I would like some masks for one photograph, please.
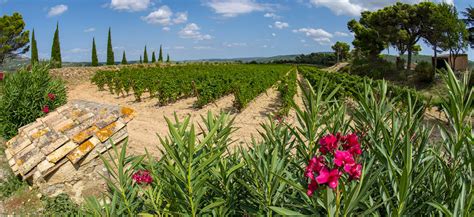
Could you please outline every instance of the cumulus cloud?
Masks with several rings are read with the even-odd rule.
[[[386,6],[391,5],[397,2],[400,2],[412,4],[419,3],[425,0],[376,0],[378,1],[370,0],[309,0],[310,4],[317,7],[326,7],[330,9],[334,13],[337,15],[359,16],[362,11],[369,10],[374,10],[382,8]],[[431,0],[438,2],[445,2],[450,4],[454,4],[454,0]]]
[[[334,34],[335,36],[342,37],[347,37],[350,35],[348,33],[336,31]]]
[[[277,19],[282,18],[274,13],[265,13],[264,16],[266,18],[267,18]]]
[[[306,28],[299,28],[301,29],[296,29],[292,31],[295,33],[303,33],[308,37],[322,45],[325,45],[331,43],[331,39],[333,36],[332,34],[322,29]]]
[[[274,24],[275,28],[280,29],[286,28],[289,27],[289,24],[285,22],[276,21]]]
[[[146,10],[149,6],[151,4],[150,0],[111,0],[110,7],[111,8],[115,10],[126,11],[133,12]]]
[[[163,27],[162,30],[165,31],[170,31],[171,30],[170,27]]]
[[[84,32],[88,33],[89,32],[94,32],[95,30],[95,28],[91,28],[93,27],[85,29],[84,28]]]
[[[253,0],[210,0],[205,4],[212,8],[214,12],[225,17],[235,17],[242,14],[245,14],[257,11],[266,11],[272,8],[267,4],[261,4]]]
[[[203,34],[199,31],[200,29],[200,28],[197,24],[193,23],[189,23],[191,24],[187,24],[183,29],[178,32],[178,35],[182,38],[186,39],[203,40],[207,40],[212,39],[212,36],[208,34]]]
[[[57,16],[62,14],[68,10],[68,6],[63,4],[59,4],[61,5],[57,5],[50,8],[48,12],[48,17],[50,17]]]
[[[185,23],[188,19],[187,12],[177,12],[175,15],[172,11],[168,6],[164,5],[141,19],[150,24],[162,25],[166,26],[176,24]]]

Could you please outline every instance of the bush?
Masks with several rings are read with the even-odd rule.
[[[13,175],[11,175],[2,183],[0,183],[0,200],[9,197],[19,190],[22,189],[27,186],[26,182],[25,182],[21,180],[17,177]]]
[[[375,79],[380,79],[385,77],[386,76],[392,76],[398,73],[397,68],[395,64],[380,58],[378,58],[373,60],[365,59],[357,59],[353,60],[352,65],[351,63],[350,73],[353,74],[361,76],[366,76]]]
[[[29,71],[25,68],[20,69],[19,71],[6,77],[4,84],[3,96],[0,100],[0,133],[5,139],[9,139],[16,135],[19,128],[34,121],[38,118],[66,103],[66,90],[63,82],[59,80],[52,78],[49,73],[49,66],[37,64]]]
[[[62,193],[52,198],[48,197],[44,197],[42,200],[44,205],[44,210],[42,214],[46,216],[79,216],[81,213],[80,207],[72,201],[68,195],[64,193]]]
[[[433,65],[427,62],[423,61],[417,64],[415,70],[417,80],[421,82],[432,82],[434,79],[434,71],[432,66]]]

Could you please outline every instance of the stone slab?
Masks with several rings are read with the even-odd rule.
[[[46,157],[48,161],[49,161],[52,163],[56,163],[67,155],[78,146],[74,143],[75,142],[70,141],[68,142],[56,150]]]
[[[99,144],[100,142],[98,138],[94,137],[91,138],[83,143],[77,147],[67,155],[67,157],[71,162],[71,163],[75,164],[80,160],[87,154],[95,148],[95,146]]]

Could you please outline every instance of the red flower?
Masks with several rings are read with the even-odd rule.
[[[346,136],[346,143],[344,144],[343,145],[344,150],[348,150],[351,154],[356,155],[361,155],[362,153],[361,147],[358,141],[358,138],[357,134],[353,133]]]
[[[338,146],[338,141],[337,137],[332,134],[327,134],[329,135],[324,136],[319,142],[321,146],[320,149],[319,149],[322,154],[326,154],[329,152],[333,152]]]
[[[55,94],[51,93],[48,93],[48,98],[52,101],[54,101],[56,97]]]
[[[325,160],[323,156],[318,156],[320,157],[313,157],[309,162],[307,168],[306,166],[305,176],[313,180],[314,179],[314,175],[313,172],[319,172],[325,165]]]
[[[361,174],[362,170],[362,165],[360,164],[356,164],[352,165],[345,165],[344,169],[349,175],[351,179],[355,179],[356,180],[360,179]]]
[[[149,184],[153,182],[153,179],[150,174],[149,171],[143,170],[139,170],[132,175],[132,179],[138,184]]]
[[[46,114],[50,112],[49,107],[50,106],[45,105],[47,106],[44,106],[42,110],[44,114],[45,113]]]
[[[311,181],[308,185],[307,195],[310,197],[313,195],[314,191],[316,191],[319,186],[317,182],[315,180],[311,180]]]
[[[339,169],[334,169],[330,171],[326,167],[322,169],[321,170],[318,177],[316,177],[316,180],[318,184],[327,184],[330,188],[334,189],[337,188],[338,184],[338,179],[340,178],[341,174],[338,170]]]
[[[335,153],[334,158],[334,164],[340,167],[346,165],[352,165],[356,162],[355,161],[351,153],[347,151],[341,151],[337,150]]]

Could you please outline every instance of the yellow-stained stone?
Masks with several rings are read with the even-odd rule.
[[[74,164],[76,163],[83,157],[93,149],[94,149],[95,146],[101,142],[95,137],[93,137],[91,138],[80,145],[67,155],[67,158]]]
[[[66,105],[64,106],[62,106],[56,109],[56,110],[58,113],[62,113],[64,111],[69,109],[70,107]]]
[[[64,132],[73,128],[74,126],[75,128],[75,122],[71,119],[67,119],[54,126],[53,129],[58,131],[60,132]]]
[[[13,147],[10,149],[12,154],[15,155],[19,153],[21,151],[26,147],[30,145],[31,144],[31,140],[30,140],[26,138],[23,142],[19,144],[15,147]]]
[[[99,130],[96,126],[93,126],[85,130],[78,133],[72,137],[72,140],[76,143],[81,143],[86,140],[92,136]]]
[[[42,154],[48,155],[60,147],[64,144],[69,141],[69,138],[63,135],[56,140],[48,145],[45,146],[41,148],[41,151],[44,153]]]
[[[49,128],[45,128],[40,130],[39,130],[35,133],[31,135],[32,140],[37,139],[42,136],[49,132]]]
[[[44,158],[44,156],[37,148],[31,151],[34,153],[31,153],[30,157],[28,159],[24,159],[27,161],[20,166],[19,167],[19,171],[22,176],[24,176],[35,167],[36,167],[38,163],[42,161]]]
[[[40,121],[36,122],[34,122],[25,126],[18,131],[23,132],[30,132],[32,130],[37,128],[42,125],[42,122]]]
[[[87,113],[77,118],[77,121],[81,123],[88,119],[93,117],[95,116],[94,114],[89,112],[90,113]]]
[[[122,121],[118,120],[118,121],[112,123],[102,129],[99,130],[96,134],[96,135],[102,143],[103,142],[107,141],[113,134],[124,127],[125,125]]]
[[[60,160],[65,156],[68,154],[78,146],[74,143],[75,142],[69,141],[61,147],[56,150],[52,153],[46,157],[49,162],[54,163],[58,162]]]
[[[42,162],[37,165],[37,169],[42,173],[53,167],[55,164],[52,163],[47,160],[43,160]]]
[[[5,155],[8,161],[9,160],[13,158],[13,156],[10,151],[11,150],[7,149],[5,151]]]
[[[35,146],[34,145],[30,145],[26,147],[21,151],[19,152],[15,155],[14,159],[16,159],[16,164],[20,166],[32,156],[33,152],[32,152],[35,148]]]
[[[135,110],[132,109],[127,107],[121,107],[121,114],[123,117],[125,122],[128,122],[135,117]]]

